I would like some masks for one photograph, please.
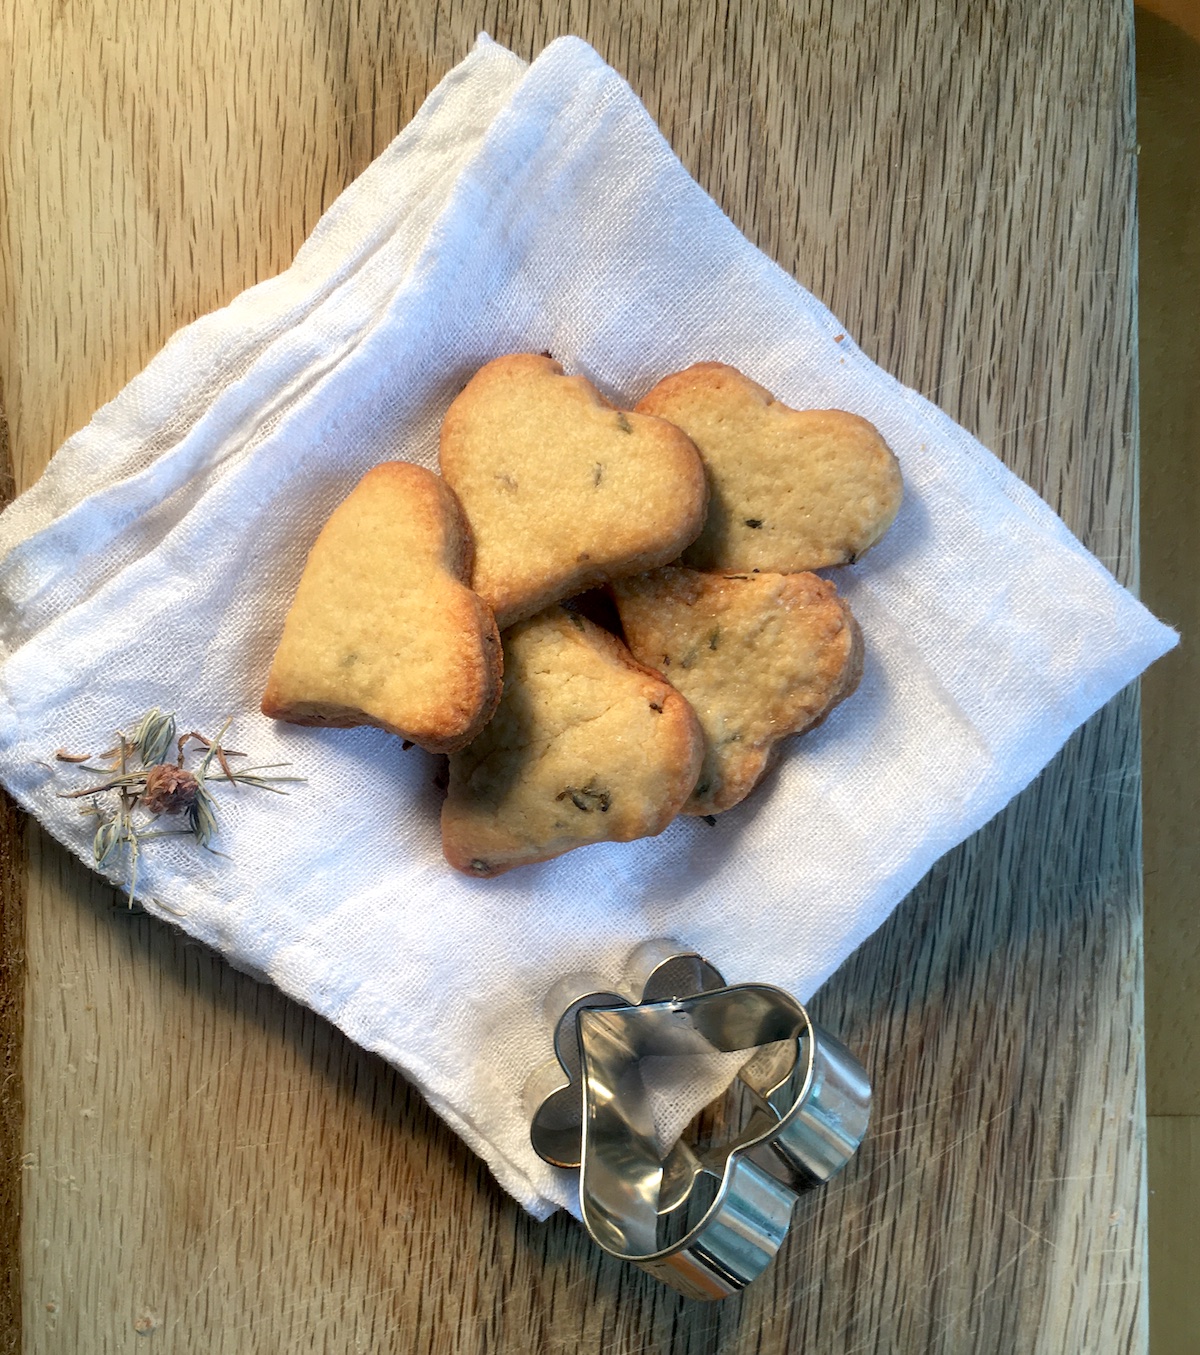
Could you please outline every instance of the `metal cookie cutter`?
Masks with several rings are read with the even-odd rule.
[[[605,989],[593,976],[577,975],[558,983],[547,998],[547,1012],[554,1026],[555,1061],[532,1074],[526,1089],[534,1150],[551,1165],[580,1169],[581,1219],[595,1242],[693,1298],[718,1299],[737,1293],[764,1270],[787,1234],[798,1191],[828,1181],[853,1155],[867,1132],[871,1089],[863,1067],[841,1043],[812,1023],[801,1005],[781,989],[755,984],[729,986],[711,963],[673,941],[653,941],[636,951],[621,992]],[[733,1086],[736,1128],[719,1142],[697,1148],[677,1139],[665,1152],[660,1146],[642,1060],[745,1053]]]

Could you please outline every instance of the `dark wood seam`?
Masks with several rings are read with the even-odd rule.
[[[3,1260],[3,1279],[0,1283],[0,1355],[17,1355],[21,1347],[21,1287],[20,1238],[23,1146],[22,1141],[23,1113],[22,1052],[25,959],[24,930],[24,816],[7,794],[0,790],[0,1256]],[[0,389],[0,507],[13,498],[14,482],[7,423]]]

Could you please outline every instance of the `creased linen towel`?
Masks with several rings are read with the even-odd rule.
[[[530,66],[484,37],[385,152],[328,210],[288,271],[181,331],[134,381],[59,451],[41,481],[0,517],[0,780],[60,841],[90,862],[93,825],[56,794],[81,782],[51,757],[57,747],[98,750],[153,705],[177,713],[183,727],[210,731],[233,715],[232,743],[262,762],[288,760],[307,780],[286,797],[218,786],[219,857],[180,837],[151,843],[141,857],[140,901],[322,1014],[405,1071],[525,1207],[541,1215],[571,1199],[571,1186],[532,1154],[521,1101],[525,1076],[547,1056],[542,997],[555,978],[582,969],[618,976],[636,943],[674,935],[711,957],[732,981],[773,981],[805,998],[871,933],[937,858],[983,824],[1038,773],[1076,727],[1175,642],[999,461],[934,407],[866,360],[830,313],[743,238],[685,172],[628,86],[579,39],[557,40]],[[907,501],[884,543],[836,578],[867,636],[866,676],[857,695],[790,750],[769,785],[716,824],[678,820],[658,840],[597,846],[487,882],[456,876],[441,859],[434,759],[380,732],[277,726],[257,712],[267,669],[307,552],[327,514],[372,464],[399,456],[434,468],[440,417],[473,370],[503,352],[548,350],[621,403],[633,402],[661,376],[701,359],[731,362],[792,406],[851,409],[877,424],[903,464]]]

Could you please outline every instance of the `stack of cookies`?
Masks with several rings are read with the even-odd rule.
[[[598,841],[625,841],[660,833],[677,814],[715,815],[741,802],[763,777],[782,738],[808,730],[854,690],[862,671],[862,634],[835,586],[811,571],[853,562],[882,537],[898,511],[902,490],[898,462],[871,423],[842,411],[794,411],[731,367],[705,362],[663,379],[631,412],[616,408],[546,355],[518,354],[497,359],[480,370],[451,405],[441,430],[440,476],[408,463],[385,463],[370,471],[330,518],[310,553],[269,676],[262,709],[270,716],[305,725],[375,725],[450,759],[449,789],[442,813],[443,848],[452,867],[485,878]],[[607,629],[579,596],[599,588],[611,599]]]

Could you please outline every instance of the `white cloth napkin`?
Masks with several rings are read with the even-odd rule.
[[[984,823],[1036,775],[1077,726],[1175,642],[999,461],[934,407],[866,360],[830,313],[743,238],[685,172],[628,86],[580,40],[557,40],[529,67],[484,37],[389,148],[329,209],[289,270],[180,332],[137,378],[59,451],[42,480],[0,517],[0,780],[61,842],[90,861],[93,825],[57,794],[82,778],[52,759],[54,749],[100,750],[150,706],[177,712],[182,726],[211,732],[232,714],[232,745],[265,762],[288,759],[307,780],[287,797],[218,786],[219,857],[180,837],[148,844],[140,868],[141,902],[313,1008],[406,1072],[524,1206],[541,1215],[572,1198],[571,1183],[532,1155],[521,1101],[525,1077],[548,1053],[542,996],[561,974],[595,969],[616,979],[636,943],[674,935],[709,956],[732,981],[767,980],[806,998],[881,921],[938,857]],[[715,824],[680,819],[656,840],[597,846],[484,883],[453,874],[440,857],[435,760],[377,731],[308,730],[271,723],[257,712],[267,668],[308,549],[330,510],[372,463],[401,456],[435,467],[438,424],[451,398],[477,366],[503,352],[546,349],[627,404],[664,374],[705,358],[732,362],[792,406],[855,410],[878,425],[902,462],[908,496],[892,532],[861,564],[836,575],[867,637],[867,672],[858,694],[791,749],[767,785]]]

